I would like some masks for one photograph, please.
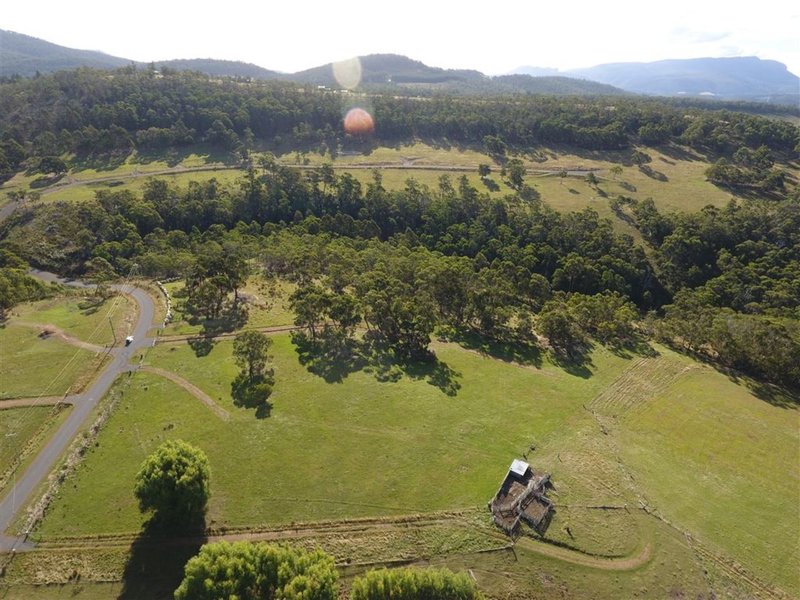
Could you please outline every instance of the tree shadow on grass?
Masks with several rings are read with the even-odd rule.
[[[501,189],[499,185],[492,179],[488,177],[481,177],[482,182],[489,191],[493,192],[497,192]]]
[[[187,341],[197,357],[207,356],[216,344],[215,337],[225,333],[229,333],[241,328],[247,323],[248,313],[246,305],[239,303],[232,303],[227,305],[217,319],[202,319],[196,316],[189,316],[186,321],[193,325],[202,324],[202,330],[195,336]]]
[[[367,365],[363,343],[351,338],[337,340],[320,336],[313,338],[302,332],[296,331],[291,334],[292,341],[296,348],[300,362],[309,372],[322,378],[328,383],[340,383],[352,373],[363,370]]]
[[[509,334],[493,338],[489,338],[474,330],[458,331],[447,338],[465,348],[504,362],[512,362],[527,366],[533,366],[540,369],[542,365],[542,351],[536,344],[531,341],[520,340]]]
[[[639,166],[639,170],[644,174],[652,179],[663,182],[669,181],[668,177],[663,173],[654,169],[648,165],[644,164]]]
[[[255,415],[257,419],[263,419],[271,416],[272,404],[267,400],[272,393],[273,379],[272,373],[266,375],[258,375],[252,378],[247,377],[246,373],[240,373],[231,384],[231,395],[235,406],[248,409],[255,409]]]
[[[636,338],[625,343],[608,343],[604,346],[615,355],[621,358],[627,359],[631,359],[637,356],[653,358],[657,357],[661,354],[646,341],[648,340]]]
[[[211,352],[215,344],[215,341],[213,337],[201,333],[194,337],[188,339],[188,343],[198,358],[206,356]]]
[[[699,154],[686,147],[670,144],[659,146],[658,150],[660,153],[674,160],[689,161],[704,161],[707,159]]]
[[[140,534],[131,546],[129,556],[123,574],[123,586],[118,600],[164,599],[171,600],[184,575],[184,566],[189,559],[198,553],[199,549],[208,540],[205,533],[206,525],[202,515],[179,527],[168,527],[153,518],[145,524]]]
[[[331,335],[318,337],[313,339],[303,332],[292,332],[292,340],[297,350],[300,363],[306,367],[308,371],[322,378],[329,383],[340,383],[352,373],[361,371],[372,375],[378,381],[383,383],[399,381],[404,376],[414,379],[423,380],[439,389],[448,396],[456,396],[461,386],[458,380],[462,375],[431,354],[428,359],[415,361],[399,359],[379,335],[369,332],[361,339]]]
[[[438,388],[447,395],[452,397],[457,395],[461,385],[458,379],[461,374],[442,361],[435,358],[430,362],[419,362],[407,364],[401,367],[403,373],[413,379],[424,380],[428,383]]]
[[[93,170],[99,172],[115,170],[122,166],[131,153],[122,151],[123,152],[114,152],[90,154],[81,154],[75,157],[70,161],[73,174],[79,172],[86,170]]]
[[[787,409],[800,409],[800,386],[793,388],[776,384],[756,378],[724,365],[714,360],[706,353],[693,350],[678,343],[660,340],[666,345],[676,352],[686,355],[724,375],[733,383],[744,386],[757,398],[775,407]]]
[[[770,383],[750,380],[746,384],[752,393],[758,398],[774,406],[787,409],[800,407],[800,390],[792,390],[775,385]]]
[[[550,354],[552,362],[566,372],[571,375],[587,379],[593,376],[592,368],[594,364],[591,357],[591,352],[594,346],[590,341],[567,349],[559,348],[552,348]]]
[[[35,179],[28,184],[31,189],[40,189],[48,187],[60,181],[64,177],[65,173],[60,173],[55,175],[49,176],[41,176]]]

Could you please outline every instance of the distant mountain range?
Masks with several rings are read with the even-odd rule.
[[[590,68],[561,71],[527,66],[516,69],[512,72],[534,76],[558,74],[564,76],[581,78],[604,83],[635,93],[666,96],[705,96],[726,99],[783,102],[797,104],[800,99],[800,78],[789,71],[785,65],[777,61],[760,59],[756,57],[735,57],[731,58],[702,58],[678,60],[667,60],[645,63],[620,63],[602,64]]]
[[[750,57],[736,58],[706,58],[683,60],[668,60],[649,63],[620,63],[599,65],[591,68],[560,72],[553,68],[521,67],[508,75],[491,77],[475,70],[440,69],[396,54],[374,54],[360,57],[361,87],[378,91],[389,91],[404,88],[422,92],[473,93],[528,93],[574,95],[618,95],[628,93],[672,96],[680,95],[778,102],[797,105],[800,101],[800,79],[779,62]],[[103,69],[112,69],[133,64],[142,67],[146,64],[96,51],[71,49],[19,33],[0,30],[0,76],[28,76],[84,66]],[[155,67],[197,71],[214,76],[226,76],[259,79],[278,79],[331,87],[341,87],[334,77],[332,63],[291,74],[277,72],[250,63],[210,59],[156,60]]]
[[[736,57],[732,58],[702,58],[682,60],[665,60],[648,63],[620,63],[599,65],[591,68],[569,71],[569,75],[605,83],[635,92],[656,95],[704,95],[723,98],[735,98],[753,100],[769,100],[775,96],[798,96],[800,92],[800,78],[790,72],[784,64],[771,60],[763,60],[756,57]]]

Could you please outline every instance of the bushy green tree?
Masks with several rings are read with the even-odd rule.
[[[252,330],[239,333],[234,340],[233,347],[233,356],[236,363],[247,377],[251,379],[265,375],[265,372],[269,358],[269,349],[272,344],[272,340],[262,332]]]
[[[446,569],[426,569],[403,568],[388,570],[373,570],[354,580],[350,600],[479,600],[483,598],[473,581],[465,574],[456,574]]]
[[[560,353],[564,353],[570,357],[574,356],[581,345],[586,341],[585,334],[577,324],[564,303],[557,300],[551,300],[546,303],[539,314],[536,321],[536,331],[547,338],[554,350]]]
[[[210,470],[208,458],[203,451],[181,440],[169,440],[160,445],[151,455],[146,458],[135,478],[136,482],[134,490],[141,511],[154,511],[156,519],[166,524],[178,524],[191,521],[204,513],[210,494],[209,484]]]
[[[184,578],[174,595],[176,600],[335,600],[337,593],[337,574],[333,558],[320,550],[312,552],[290,546],[243,542],[219,542],[204,545],[197,556],[190,559],[185,566]]]

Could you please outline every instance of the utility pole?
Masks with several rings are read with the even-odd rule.
[[[111,328],[112,334],[114,339],[113,344],[113,346],[116,346],[117,342],[116,334],[114,328],[111,318],[110,314],[108,317],[109,324]]]

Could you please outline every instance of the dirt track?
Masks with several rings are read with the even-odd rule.
[[[33,406],[50,406],[62,403],[71,405],[73,403],[71,397],[53,396],[48,397],[26,398],[17,398],[6,400],[0,400],[0,410]]]
[[[140,370],[158,375],[167,379],[175,383],[198,399],[211,409],[218,417],[224,421],[230,420],[230,414],[222,408],[209,396],[199,388],[172,372],[152,366],[142,366]]]
[[[46,324],[24,321],[14,321],[13,324],[26,327],[40,329],[42,333],[47,332],[57,337],[66,343],[70,345],[97,353],[105,351],[108,349],[107,347],[85,342],[71,335],[62,329],[52,324]],[[45,336],[50,338],[50,335]]]

